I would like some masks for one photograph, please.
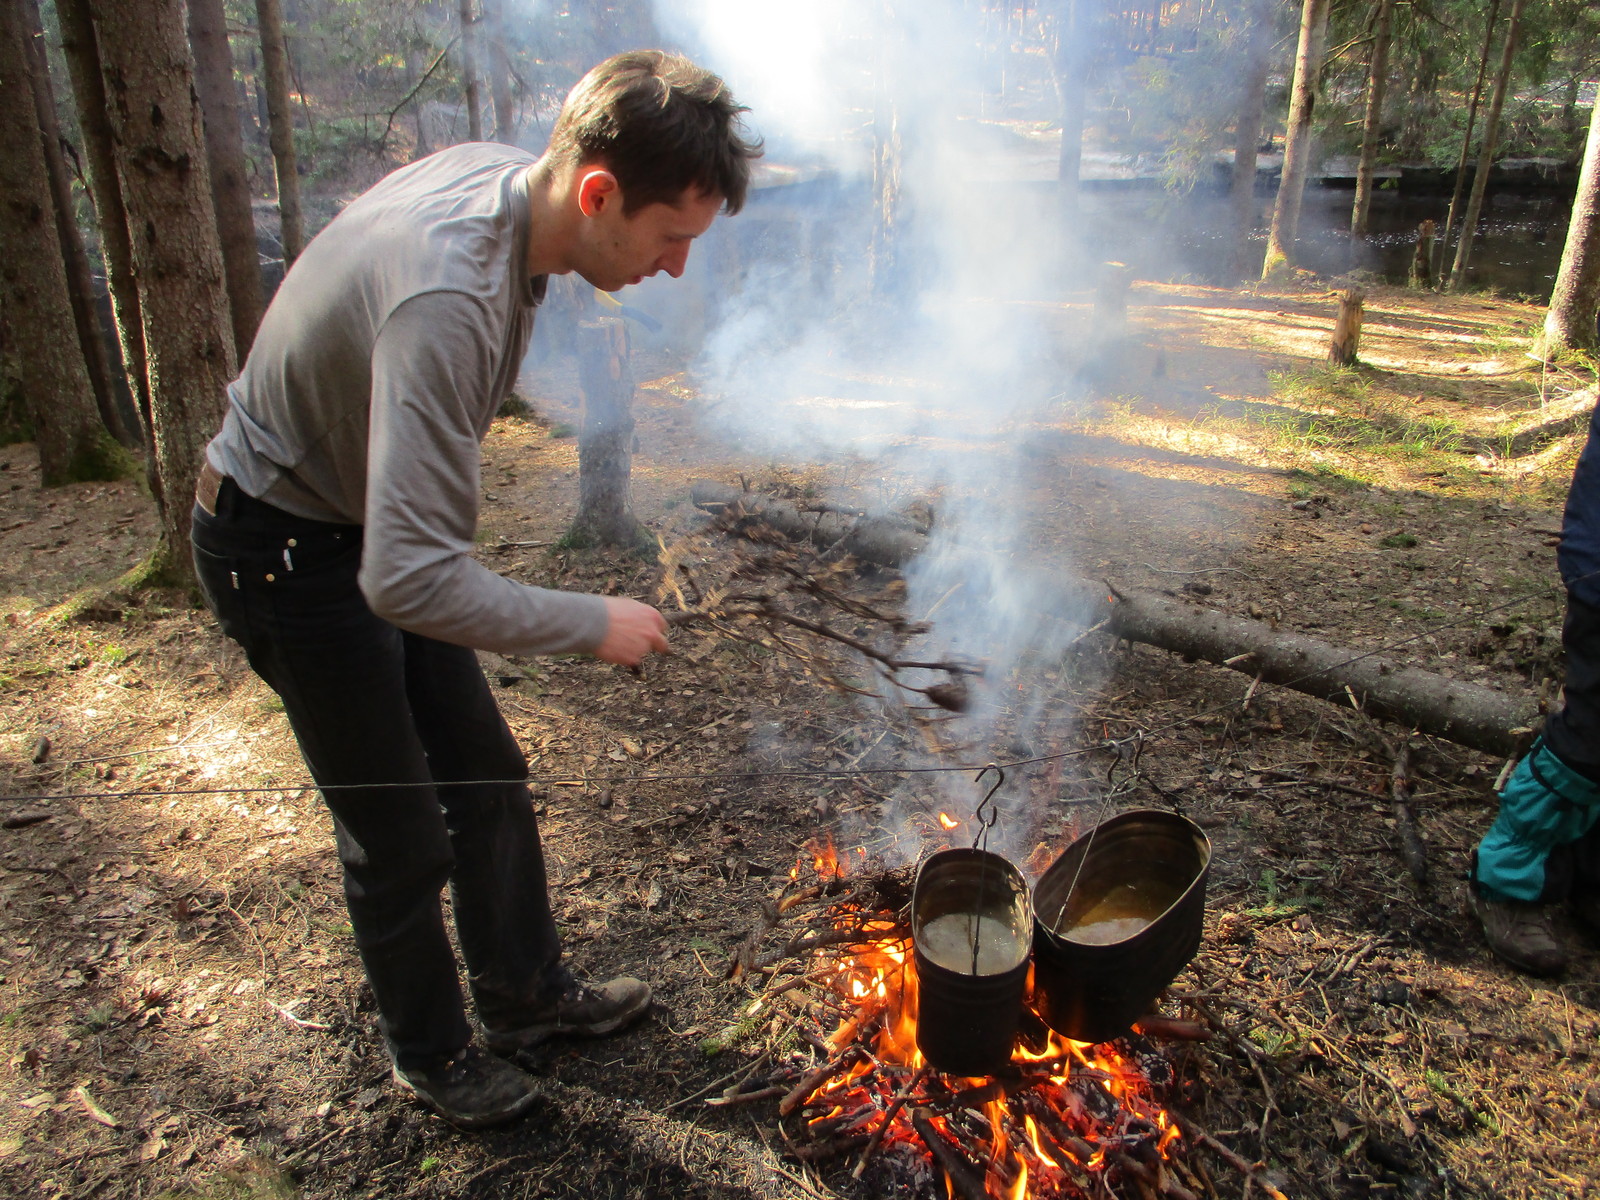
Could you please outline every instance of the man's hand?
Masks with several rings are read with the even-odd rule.
[[[636,666],[649,652],[666,653],[668,649],[666,634],[667,624],[662,614],[648,605],[624,597],[603,597],[607,612],[607,630],[594,655],[604,661],[630,667]]]

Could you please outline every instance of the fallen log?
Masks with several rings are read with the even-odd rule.
[[[1019,564],[1011,569],[1062,601],[1087,628],[1101,625],[1112,636],[1168,650],[1192,660],[1202,660],[1340,705],[1353,705],[1368,715],[1497,756],[1511,756],[1522,752],[1540,719],[1536,702],[1406,665],[1379,652],[1362,652],[1150,591],[1111,592],[1107,587],[1066,576],[1050,576]],[[845,553],[873,566],[904,568],[926,548],[928,538],[910,525],[887,518],[855,517],[840,512],[806,513],[786,502],[718,483],[695,483],[692,495],[697,508],[720,515],[731,530],[760,539],[809,540],[831,553]]]

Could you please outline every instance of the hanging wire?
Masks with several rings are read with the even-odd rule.
[[[325,792],[369,789],[536,784],[621,785],[655,782],[782,779],[843,779],[982,771],[992,766],[1001,771],[1082,757],[1100,749],[1114,749],[1179,728],[1236,707],[1231,699],[1154,727],[1140,727],[1123,738],[1105,740],[1091,747],[981,765],[974,763],[883,768],[655,773],[625,775],[546,775],[504,779],[420,782],[381,782],[321,785],[311,781],[273,786],[56,792],[0,796],[14,803],[65,799],[95,799],[270,794],[314,788]],[[1285,688],[1480,619],[1561,592],[1579,582],[1600,575],[1597,571],[1512,598],[1502,603],[1422,630],[1275,685]],[[171,753],[175,747],[163,746],[136,753]]]

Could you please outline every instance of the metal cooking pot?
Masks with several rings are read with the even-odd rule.
[[[924,860],[917,873],[911,908],[911,929],[918,988],[916,1042],[926,1061],[940,1071],[965,1076],[984,1076],[1000,1070],[1010,1059],[1025,991],[1033,923],[1028,887],[1019,870],[1001,856],[977,849],[952,849],[936,852]]]
[[[1191,820],[1161,810],[1133,810],[1110,819],[1071,843],[1034,887],[1034,1008],[1054,1030],[1076,1041],[1099,1043],[1123,1034],[1193,957],[1200,945],[1211,852],[1210,840]]]

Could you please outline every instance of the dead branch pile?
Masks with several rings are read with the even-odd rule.
[[[1521,752],[1539,719],[1536,702],[1410,666],[1380,653],[1364,653],[1152,592],[1123,591],[1069,577],[1044,578],[1036,569],[1017,563],[1011,569],[1048,587],[1085,628],[1102,628],[1113,636],[1167,649],[1189,660],[1201,659],[1282,686],[1487,753],[1506,756]],[[692,489],[696,506],[718,515],[728,530],[764,541],[809,540],[822,547],[825,562],[850,558],[878,566],[905,567],[926,548],[927,536],[908,523],[829,510],[803,510],[793,504],[719,484],[701,482]]]

